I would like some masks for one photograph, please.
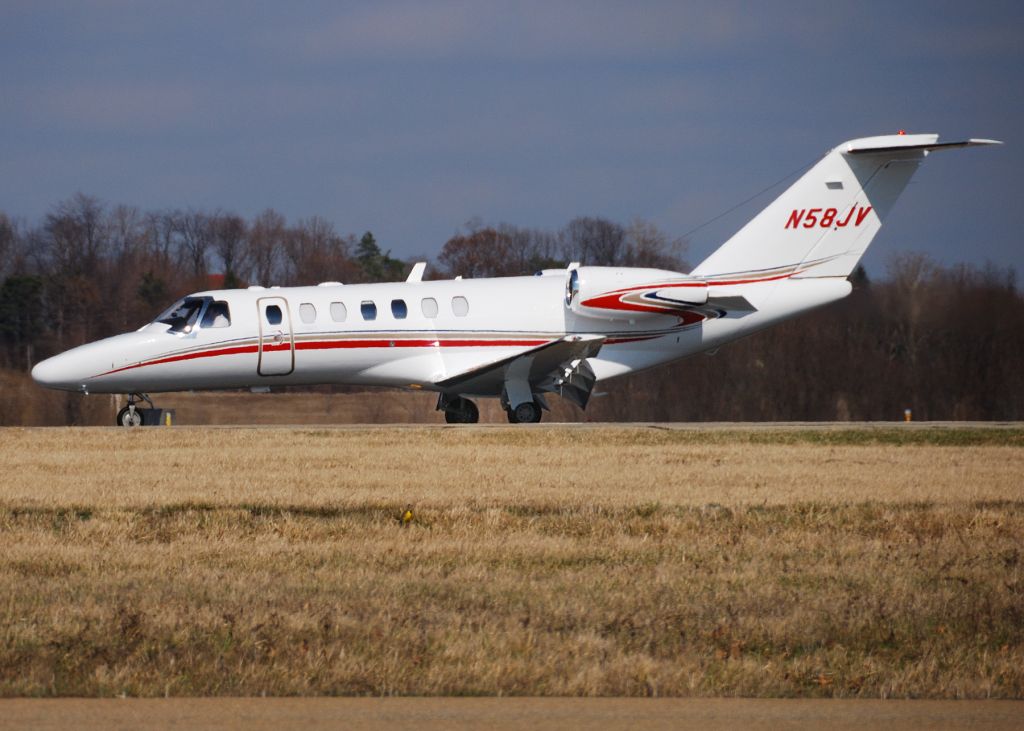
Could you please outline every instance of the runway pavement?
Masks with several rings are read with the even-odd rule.
[[[883,728],[889,731],[944,729],[1010,730],[1024,728],[1024,701],[958,701],[749,699],[483,698],[191,698],[179,699],[0,699],[0,729],[12,728],[105,730],[123,728],[170,729],[279,729],[283,728],[406,729],[519,729],[563,731],[601,729],[743,729],[747,731],[818,728],[836,731]]]
[[[911,431],[932,430],[1003,430],[1024,429],[1024,421],[914,421],[910,422],[884,421],[854,422],[850,421],[772,422],[552,422],[533,424],[484,423],[472,424],[421,423],[285,424],[222,424],[200,425],[177,424],[170,428],[208,429],[280,429],[289,430],[318,429],[356,430],[367,429],[538,429],[552,428],[581,430],[614,428],[627,429],[653,429],[687,431],[731,431],[744,430],[767,431],[823,431],[836,430],[853,431],[898,429]],[[67,428],[124,430],[120,426],[66,427]],[[50,429],[62,427],[14,427]]]

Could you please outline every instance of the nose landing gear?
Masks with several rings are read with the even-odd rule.
[[[155,407],[152,400],[145,394],[128,394],[128,405],[120,410],[116,417],[116,425],[124,427],[133,427],[142,426],[145,422],[145,411],[155,411]],[[136,406],[137,400],[143,400],[149,404],[150,409],[144,409]]]

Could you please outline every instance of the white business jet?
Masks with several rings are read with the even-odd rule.
[[[437,406],[449,423],[476,423],[480,417],[472,397],[498,397],[512,423],[539,422],[549,393],[556,393],[585,409],[596,383],[705,351],[849,295],[849,277],[912,175],[930,151],[999,143],[981,139],[939,143],[937,134],[899,134],[846,141],[834,149],[689,274],[656,269],[579,266],[543,271],[534,276],[421,281],[425,265],[419,262],[405,282],[349,285],[328,281],[315,286],[204,291],[185,297],[141,329],[81,346],[37,364],[31,374],[40,385],[69,391],[128,394],[128,405],[117,414],[117,423],[128,427],[144,422],[140,400],[153,404],[146,394],[169,391],[330,384],[385,386],[438,392]]]

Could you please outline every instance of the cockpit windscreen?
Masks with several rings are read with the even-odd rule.
[[[190,333],[195,326],[204,307],[211,298],[187,297],[177,302],[156,318],[155,322],[170,325],[170,332]]]

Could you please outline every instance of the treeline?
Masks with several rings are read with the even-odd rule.
[[[215,287],[235,287],[253,283],[289,285],[335,279],[354,282],[400,277],[406,264],[381,251],[370,232],[357,242],[352,235],[339,235],[330,222],[316,217],[289,224],[281,214],[268,209],[250,221],[230,212],[186,210],[143,212],[128,206],[108,206],[91,197],[80,195],[55,207],[40,224],[30,227],[15,224],[8,216],[0,213],[0,332],[3,338],[3,366],[27,370],[35,360],[84,342],[139,327],[185,293]]]
[[[995,267],[940,267],[921,254],[893,257],[885,281],[870,281],[862,268],[852,278],[855,290],[845,300],[725,346],[717,354],[697,356],[609,384],[607,397],[593,399],[586,418],[593,420],[709,421],[842,420],[901,420],[905,409],[911,409],[914,420],[1024,420],[1024,299],[1016,289],[1013,270]]]
[[[894,258],[884,280],[872,280],[860,269],[854,278],[855,292],[843,302],[728,346],[715,356],[699,356],[607,384],[608,396],[595,398],[583,418],[617,420],[745,420],[896,419],[909,407],[918,419],[1024,419],[1024,300],[1017,290],[1013,271],[996,267],[941,267],[920,255]],[[343,234],[319,216],[292,222],[270,209],[248,220],[231,212],[186,210],[146,212],[80,195],[55,206],[42,221],[29,225],[0,214],[0,368],[26,374],[38,360],[81,343],[139,327],[181,295],[202,289],[263,284],[298,285],[334,280],[350,283],[404,279],[412,263],[393,257],[370,232]],[[556,231],[471,222],[444,243],[428,271],[432,277],[517,275],[569,264],[641,266],[687,271],[685,243],[640,220],[625,225],[598,217],[580,217]]]
[[[330,222],[318,216],[290,223],[279,213],[269,209],[249,220],[230,212],[189,210],[146,212],[127,206],[109,206],[89,196],[79,195],[54,207],[37,226],[22,225],[0,212],[0,334],[3,346],[0,366],[27,371],[40,359],[82,343],[142,326],[183,294],[199,290],[252,284],[293,286],[334,280],[351,283],[401,280],[412,266],[383,250],[372,233],[340,234]],[[563,267],[572,260],[611,265],[686,267],[680,256],[684,247],[649,224],[637,221],[627,227],[601,218],[578,218],[556,233],[505,225],[490,227],[474,221],[444,244],[428,277],[473,277],[531,273],[546,267]]]

